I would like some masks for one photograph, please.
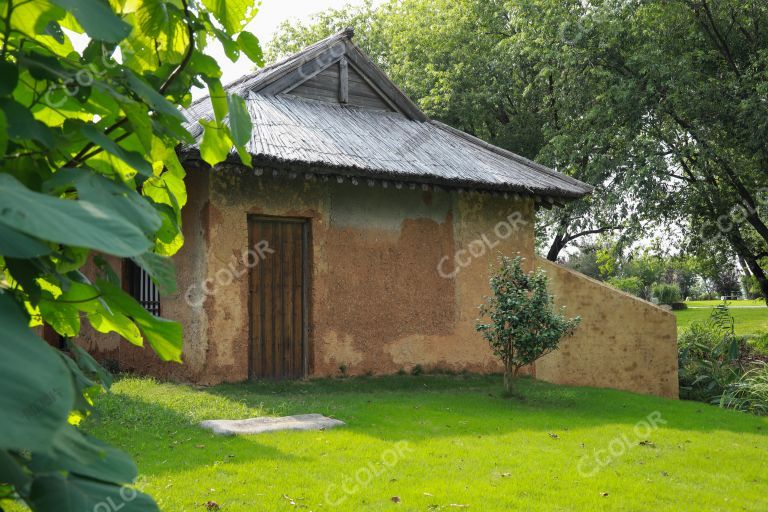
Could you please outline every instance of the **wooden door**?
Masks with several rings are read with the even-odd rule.
[[[256,217],[249,219],[250,246],[258,260],[250,268],[250,375],[252,379],[293,379],[306,377],[308,370],[308,355],[306,329],[307,251],[308,225],[305,220]]]

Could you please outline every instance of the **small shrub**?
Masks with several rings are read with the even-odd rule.
[[[424,371],[422,366],[423,365],[417,364],[411,368],[411,374],[414,376],[418,376],[424,373]]]
[[[673,303],[677,303],[681,301],[681,293],[679,287],[673,284],[660,283],[662,284],[657,284],[652,287],[652,295],[657,298],[660,304],[672,305]]]
[[[716,307],[708,320],[704,322],[695,322],[681,334],[678,341],[679,357],[679,377],[681,397],[711,403],[717,403],[728,388],[740,379],[745,370],[741,359],[746,347],[746,339],[735,335],[733,319],[725,305]]]
[[[343,363],[339,365],[338,369],[339,373],[342,378],[346,378],[348,375],[348,367],[346,363]]]
[[[405,369],[401,367],[397,372],[397,375],[403,376],[408,374],[407,373]]]
[[[522,270],[522,257],[511,258],[502,255],[499,261],[501,266],[489,281],[493,295],[486,298],[486,303],[480,307],[481,316],[490,318],[490,323],[477,322],[476,328],[490,344],[494,353],[504,364],[504,386],[507,393],[511,391],[513,379],[517,376],[521,368],[532,363],[544,355],[556,350],[562,337],[571,335],[580,322],[580,316],[569,319],[554,310],[552,303],[552,297],[548,292],[548,279],[545,272],[540,269],[529,274]]]
[[[676,311],[683,310],[687,310],[688,308],[687,304],[684,302],[675,302],[671,304],[671,306],[672,310]]]

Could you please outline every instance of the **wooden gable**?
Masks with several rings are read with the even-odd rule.
[[[376,110],[397,111],[397,109],[375,85],[343,57],[339,61],[332,64],[284,93],[298,96],[309,99],[334,103],[345,104]]]
[[[372,110],[399,112],[413,120],[424,121],[428,119],[409,98],[350,40],[351,32],[345,32],[327,40],[326,44],[313,47],[306,53],[295,55],[294,61],[290,61],[267,73],[251,91],[257,94],[270,95],[287,94],[321,102],[350,105]]]

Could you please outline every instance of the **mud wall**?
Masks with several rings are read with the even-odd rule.
[[[671,313],[548,261],[534,257],[532,202],[485,194],[389,186],[311,179],[299,174],[292,179],[265,168],[258,173],[236,167],[207,170],[189,170],[187,181],[189,200],[183,212],[184,246],[175,257],[178,285],[177,293],[161,296],[162,316],[180,321],[184,329],[184,365],[160,362],[149,349],[134,347],[113,334],[102,335],[85,326],[78,342],[103,361],[118,362],[122,370],[205,384],[247,380],[249,363],[248,269],[243,256],[249,245],[248,215],[306,218],[310,225],[309,355],[311,376],[338,376],[343,365],[349,375],[393,373],[415,367],[492,372],[502,369],[474,328],[480,303],[489,292],[488,278],[498,253],[523,255],[529,268],[539,265],[549,273],[552,293],[569,314],[583,316],[579,329],[560,349],[535,364],[536,377],[556,383],[616,388],[677,398],[676,320]],[[113,268],[120,274],[120,260],[112,259]]]
[[[547,272],[550,279],[550,290],[557,304],[565,307],[569,316],[581,316],[582,320],[573,337],[566,339],[559,349],[536,363],[535,372],[537,378],[560,384],[613,388],[674,398],[678,398],[677,337],[676,319],[673,314],[654,305],[542,258],[537,258],[536,264]]]
[[[248,215],[263,215],[309,219],[311,282],[309,311],[311,376],[337,376],[342,365],[350,375],[391,373],[418,365],[456,370],[499,371],[499,367],[486,344],[474,330],[478,306],[488,291],[489,266],[498,253],[533,255],[532,203],[483,194],[438,190],[369,186],[364,179],[356,185],[315,179],[276,177],[267,168],[259,177],[252,171],[229,167],[211,173],[208,242],[206,246],[207,276],[216,281],[213,292],[206,296],[203,311],[206,328],[201,334],[208,358],[195,380],[202,383],[245,380],[248,375],[249,334],[248,329],[248,276],[230,281],[216,278],[223,268],[240,268],[243,252],[248,249]],[[512,214],[516,229],[510,231],[508,217]]]

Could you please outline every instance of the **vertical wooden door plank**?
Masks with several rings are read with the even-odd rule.
[[[274,222],[275,253],[271,256],[274,256],[273,314],[274,336],[275,345],[274,352],[274,359],[275,377],[279,379],[285,378],[284,350],[284,306],[282,289],[284,285],[284,277],[283,273],[285,264],[284,237],[285,223]]]
[[[297,224],[295,229],[293,242],[295,249],[293,256],[292,268],[294,276],[292,294],[295,307],[294,308],[292,321],[296,335],[293,356],[294,363],[297,369],[296,374],[297,379],[305,376],[304,359],[304,331],[302,318],[304,306],[303,287],[303,261],[305,257],[305,249],[303,239],[303,233],[305,228],[305,224]]]
[[[268,378],[274,378],[274,344],[273,311],[274,307],[273,300],[274,264],[277,254],[275,253],[264,253],[267,255],[262,262],[263,267],[262,300],[263,301],[262,330],[263,335],[262,352],[263,377]],[[273,230],[273,225],[266,222],[262,224],[263,238],[268,244],[269,248],[275,249]]]
[[[293,274],[292,263],[294,250],[293,233],[297,224],[293,223],[287,223],[283,225],[285,229],[284,252],[284,256],[283,260],[285,265],[284,272],[285,280],[283,284],[282,291],[285,308],[283,318],[285,329],[285,345],[284,360],[286,375],[290,378],[295,378],[295,373],[296,369],[293,363],[293,347],[295,340],[295,327],[292,319],[294,304],[292,295],[293,281]]]
[[[258,378],[263,375],[262,356],[261,356],[263,340],[262,327],[262,304],[261,275],[263,267],[262,262],[258,261],[249,261],[249,292],[251,304],[249,313],[250,315],[251,350],[250,361],[250,378]],[[261,239],[261,224],[258,222],[251,222],[250,227],[251,231],[249,239],[251,249],[255,247]]]

